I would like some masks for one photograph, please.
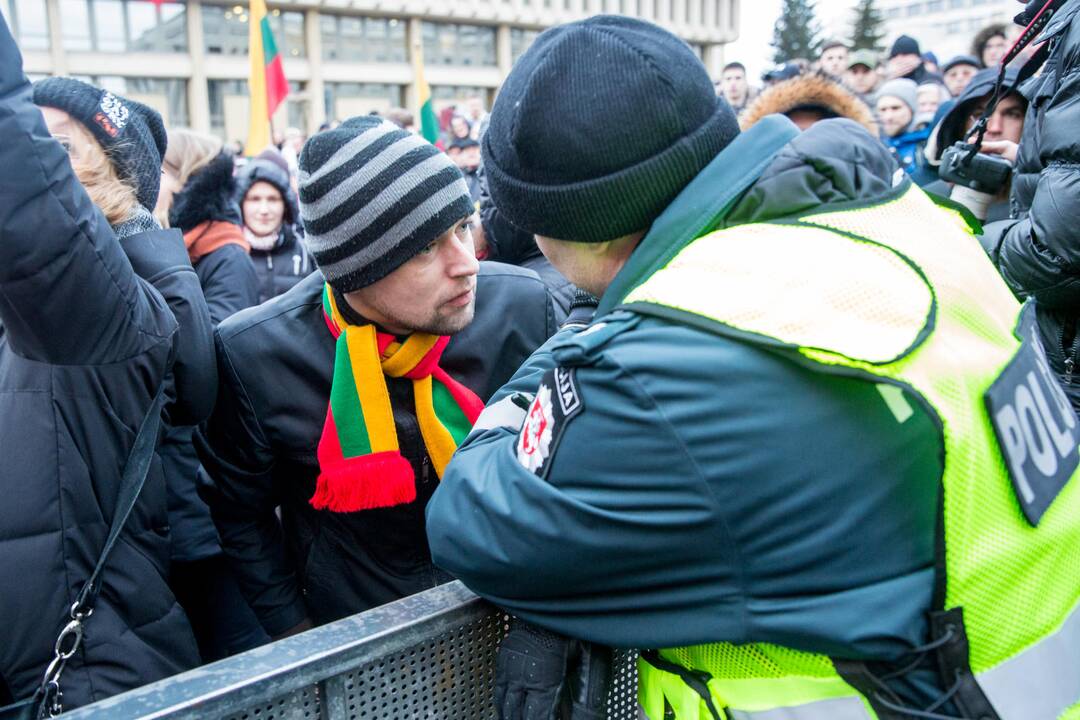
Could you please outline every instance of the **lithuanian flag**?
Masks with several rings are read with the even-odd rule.
[[[431,90],[425,78],[424,71],[422,43],[418,42],[414,44],[414,81],[418,98],[420,122],[420,135],[433,144],[439,139],[439,130],[438,119],[434,110],[431,97]]]
[[[269,21],[265,0],[250,0],[249,17],[249,50],[250,72],[249,78],[250,122],[245,155],[254,156],[271,144],[270,118],[288,94],[289,87],[284,74],[281,57],[278,52]]]

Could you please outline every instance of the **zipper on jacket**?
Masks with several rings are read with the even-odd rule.
[[[267,256],[267,262],[268,270],[272,271],[273,269],[272,254],[268,253]]]
[[[1060,344],[1064,357],[1063,365],[1065,373],[1064,381],[1065,385],[1071,385],[1072,383],[1077,351],[1080,346],[1080,337],[1076,332],[1076,318],[1071,318],[1061,325],[1061,331]],[[1067,329],[1069,337],[1067,338]]]

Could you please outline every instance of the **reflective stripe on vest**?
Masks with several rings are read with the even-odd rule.
[[[802,217],[795,222],[736,226],[697,239],[627,296],[626,306],[756,344],[785,348],[820,368],[843,368],[847,375],[898,385],[922,397],[941,420],[944,459],[946,608],[962,607],[972,669],[991,701],[1003,703],[1002,719],[1050,720],[1080,698],[1080,664],[1071,654],[1080,646],[1071,615],[1080,597],[1080,481],[1068,482],[1034,528],[1024,520],[983,397],[1021,348],[1014,332],[1020,309],[975,238],[955,216],[939,209],[918,189],[910,186],[877,206],[830,211]],[[837,717],[833,708],[861,705],[867,717],[875,717],[859,693],[840,678],[827,657],[771,646],[718,644],[663,651],[663,656],[710,675],[714,701],[736,717],[811,720]],[[645,682],[643,706],[656,713],[656,692],[667,692],[669,683]],[[680,696],[678,720],[705,720],[696,703]],[[1039,702],[1029,703],[1031,692],[1042,692]],[[1038,690],[1031,673],[1048,688]],[[787,715],[765,715],[782,709]]]
[[[823,700],[796,707],[778,708],[755,712],[732,710],[728,713],[731,720],[871,720],[872,716],[860,699],[848,697]]]

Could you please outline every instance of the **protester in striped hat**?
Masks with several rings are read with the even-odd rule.
[[[198,443],[205,467],[215,481],[209,501],[225,549],[262,624],[270,635],[281,636],[414,593],[450,578],[432,565],[424,528],[424,509],[450,458],[490,396],[556,328],[557,316],[544,283],[530,270],[475,260],[469,217],[474,209],[461,172],[447,156],[422,139],[380,118],[365,115],[310,138],[300,155],[299,200],[308,246],[320,270],[283,295],[222,322],[216,333],[222,375],[216,409]]]

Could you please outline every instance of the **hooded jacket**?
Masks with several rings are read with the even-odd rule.
[[[1050,42],[1050,53],[1039,76],[1028,81],[1021,89],[1029,103],[1012,183],[1011,219],[985,226],[986,243],[1007,285],[1020,297],[1036,299],[1037,319],[1051,366],[1058,373],[1074,406],[1080,410],[1080,385],[1074,375],[1080,360],[1080,334],[1077,329],[1080,312],[1080,193],[1080,144],[1076,130],[1080,125],[1080,0],[1071,0],[1057,13],[1035,42]]]
[[[252,248],[250,253],[258,279],[260,303],[284,293],[316,269],[310,255],[304,246],[296,195],[292,188],[288,174],[270,160],[256,158],[245,165],[237,175],[235,202],[242,210],[244,198],[251,186],[260,181],[269,183],[281,193],[284,203],[284,217],[276,244],[268,251]]]
[[[216,408],[196,441],[204,466],[215,483],[208,499],[222,542],[246,597],[268,634],[277,636],[307,617],[321,624],[424,590],[450,578],[432,564],[424,530],[424,507],[438,481],[424,449],[412,403],[410,381],[390,378],[387,384],[394,406],[394,419],[401,452],[414,466],[418,499],[406,505],[349,513],[316,510],[309,504],[320,472],[316,452],[326,419],[335,357],[335,340],[327,328],[322,305],[323,278],[315,272],[286,293],[230,318],[216,329],[220,381]],[[469,326],[452,337],[439,366],[486,400],[558,326],[549,292],[534,272],[498,263],[484,262],[477,279],[476,314]]]
[[[822,73],[811,73],[802,75],[776,84],[764,90],[745,110],[739,117],[740,128],[744,130],[752,126],[767,115],[776,113],[786,115],[797,110],[809,110],[821,113],[825,119],[841,117],[850,119],[861,125],[873,136],[877,136],[878,128],[873,116],[866,104],[837,82]]]
[[[169,211],[169,225],[182,230],[192,263],[200,280],[212,321],[217,324],[233,313],[259,303],[258,280],[243,237],[240,213],[234,201],[236,186],[233,176],[233,158],[223,151],[204,167],[192,174],[184,188],[173,197],[173,204]]]
[[[108,223],[80,185],[61,146],[51,138],[22,71],[21,58],[4,19],[0,19],[0,165],[0,315],[0,456],[5,464],[0,483],[5,500],[0,506],[0,692],[19,699],[32,693],[53,656],[53,643],[68,619],[68,609],[100,556],[116,504],[119,480],[137,431],[173,361],[177,324],[159,292],[136,275]],[[88,618],[82,651],[70,660],[59,681],[67,710],[191,668],[199,659],[187,619],[167,586],[169,543],[165,482],[156,461],[102,577],[104,585],[93,615]]]
[[[981,101],[988,100],[994,90],[998,73],[997,67],[978,71],[967,87],[949,108],[935,128],[925,149],[932,166],[939,167],[943,152],[956,143],[965,140],[968,119]],[[986,223],[1006,219],[1010,212],[1008,200],[989,205]],[[942,179],[925,186],[926,191],[946,197],[951,197],[952,187]],[[1006,69],[1005,82],[1006,87],[1012,86],[1019,72],[1014,66]],[[1025,107],[1028,101],[1021,94]]]

